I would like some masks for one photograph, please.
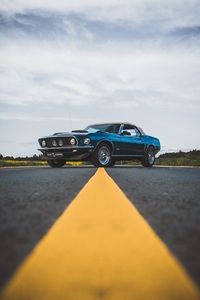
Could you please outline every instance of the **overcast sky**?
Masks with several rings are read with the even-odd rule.
[[[111,0],[107,1],[85,0],[51,0],[0,0],[0,152],[4,155],[31,155],[37,152],[37,138],[59,131],[69,131],[73,129],[82,129],[92,122],[128,121],[142,127],[145,132],[160,138],[163,150],[194,149],[200,147],[200,0]]]

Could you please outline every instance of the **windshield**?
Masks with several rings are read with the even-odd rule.
[[[86,130],[90,133],[94,133],[98,131],[101,131],[111,133],[117,133],[119,132],[120,124],[100,124],[96,125],[91,125],[87,127],[86,127],[85,131]]]

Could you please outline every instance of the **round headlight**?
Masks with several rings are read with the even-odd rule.
[[[85,138],[84,140],[84,144],[86,144],[86,145],[90,144],[90,139],[89,138]]]
[[[71,138],[70,140],[70,144],[73,145],[75,145],[76,141],[74,138]]]
[[[41,145],[42,143],[42,147],[45,147],[46,145],[46,141],[44,140],[43,139]]]
[[[53,140],[52,143],[52,144],[55,148],[57,145],[56,140]]]
[[[58,142],[58,144],[61,148],[63,145],[63,140],[60,139]]]

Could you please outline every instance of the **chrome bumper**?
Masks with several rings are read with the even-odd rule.
[[[46,147],[38,149],[40,151],[44,154],[43,159],[49,160],[50,159],[57,159],[76,160],[81,160],[86,158],[90,156],[94,148],[94,146],[67,146],[65,147]]]
[[[93,147],[95,146],[66,146],[64,147],[44,147],[37,150],[42,151],[60,150],[58,151],[66,150],[71,150],[88,149],[86,150],[91,149],[95,148]]]

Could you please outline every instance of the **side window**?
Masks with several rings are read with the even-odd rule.
[[[106,132],[114,133],[118,133],[119,131],[120,124],[119,126],[119,124],[115,124],[110,126],[106,129]]]
[[[128,132],[130,132],[131,136],[137,136],[136,130],[134,129],[127,129]]]
[[[129,132],[131,136],[139,136],[139,131],[134,126],[128,125],[124,125],[123,130],[124,131],[125,131]]]

